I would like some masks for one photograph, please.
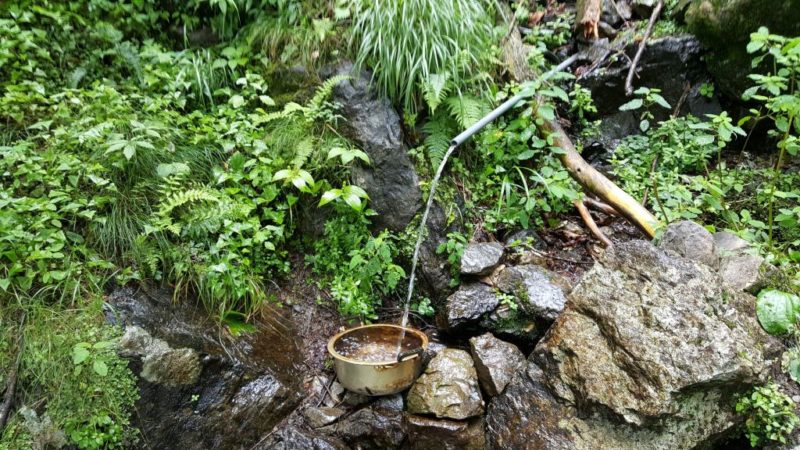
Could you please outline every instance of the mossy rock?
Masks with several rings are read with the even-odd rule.
[[[703,44],[709,47],[714,52],[707,59],[709,69],[714,75],[720,88],[728,95],[738,98],[751,83],[747,76],[752,71],[750,63],[752,58],[745,50],[751,34],[761,26],[766,26],[772,33],[793,36],[800,35],[800,9],[795,1],[781,0],[692,0],[686,12],[686,21],[691,32],[697,36]]]

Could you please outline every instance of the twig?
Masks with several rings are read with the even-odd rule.
[[[684,86],[684,90],[675,107],[671,116],[672,118],[676,118],[679,114],[680,110],[688,96],[688,95],[691,90],[691,84],[687,81]]]
[[[581,217],[589,229],[604,245],[604,247],[608,248],[613,246],[613,243],[601,232],[582,200],[574,200],[573,203],[579,212]]]
[[[593,208],[608,215],[616,216],[620,216],[620,213],[615,209],[609,205],[605,203],[595,199],[588,197],[584,199],[584,203],[588,206]]]
[[[18,375],[24,349],[24,326],[26,315],[23,311],[20,323],[18,341],[18,351],[14,367],[9,376],[2,405],[0,405],[0,432],[2,432],[9,417],[13,402],[16,390],[16,386]]]
[[[663,0],[659,0],[652,12],[644,35],[640,43],[636,54],[630,66],[628,74],[625,83],[625,91],[627,96],[631,96],[633,93],[633,89],[632,84],[635,71],[650,35],[651,35],[654,24],[658,17],[663,7]]]

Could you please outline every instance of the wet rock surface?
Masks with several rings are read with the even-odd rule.
[[[304,410],[304,415],[309,425],[313,428],[320,428],[334,422],[346,412],[340,408],[330,407],[312,407]]]
[[[111,308],[107,314],[108,320],[128,328],[127,350],[133,372],[139,376],[140,398],[136,405],[137,415],[133,420],[142,432],[144,440],[151,448],[200,448],[231,449],[248,448],[255,444],[296,407],[302,399],[299,368],[295,367],[293,361],[298,353],[289,328],[280,333],[267,326],[259,327],[259,332],[232,337],[217,327],[204,312],[173,303],[171,293],[164,291],[149,291],[124,288],[113,292],[107,300]]]
[[[555,320],[564,308],[566,301],[565,290],[569,289],[568,282],[560,277],[541,267],[533,265],[522,265],[505,268],[497,277],[495,283],[498,289],[504,293],[514,295],[523,311],[536,318],[550,321]]]
[[[349,450],[350,447],[338,438],[309,431],[293,426],[288,426],[278,430],[265,440],[254,447],[254,450]]]
[[[461,260],[460,272],[465,275],[485,275],[491,272],[500,262],[504,250],[502,244],[495,242],[490,242],[486,243],[471,243],[464,249]]]
[[[459,421],[436,419],[408,414],[406,418],[406,425],[408,432],[408,439],[407,448],[414,450],[428,450],[432,449],[453,450],[482,450],[486,448],[484,428],[485,426],[484,419],[480,417],[467,421]]]
[[[370,166],[355,166],[352,172],[353,184],[364,188],[370,196],[370,206],[379,214],[372,220],[376,226],[398,231],[403,230],[413,217],[421,205],[421,192],[418,185],[419,180],[403,143],[402,128],[400,118],[388,99],[378,97],[370,86],[370,76],[367,72],[354,73],[352,63],[343,63],[338,66],[323,72],[323,76],[339,74],[352,75],[353,79],[340,82],[334,90],[334,100],[342,105],[342,114],[346,119],[346,125],[355,140],[370,157]]]
[[[444,329],[452,332],[466,329],[477,324],[487,314],[493,311],[499,304],[499,300],[493,288],[482,283],[476,282],[462,285],[457,291],[447,298],[443,313],[440,314],[439,321]]]
[[[671,224],[666,229],[660,242],[659,247],[664,249],[673,251],[684,257],[707,265],[713,268],[718,267],[718,257],[715,244],[715,240],[712,234],[702,226],[694,222],[688,221],[683,221]]]
[[[484,412],[484,405],[478,383],[477,374],[471,357],[466,351],[448,348],[441,351],[431,360],[424,372],[411,387],[407,397],[407,409],[410,414],[432,415],[438,418],[443,418],[461,420],[480,415]]]
[[[321,432],[340,438],[353,447],[368,449],[377,449],[398,448],[405,437],[405,430],[402,412],[379,404],[374,404],[363,408],[343,418],[339,422],[320,429]]]
[[[487,333],[470,339],[470,348],[480,383],[486,393],[491,396],[501,394],[516,372],[525,364],[525,358],[522,352],[514,345],[497,339],[491,333]]]
[[[447,242],[447,233],[462,231],[460,222],[456,220],[449,225],[444,210],[435,200],[428,217],[427,230],[427,236],[420,249],[418,265],[418,286],[433,300],[437,310],[441,310],[445,299],[455,289],[450,284],[451,278],[450,265],[445,254],[439,254],[437,250],[439,246]]]
[[[671,106],[676,106],[689,85],[689,90],[681,110],[681,114],[690,113],[697,117],[702,117],[706,114],[717,114],[722,110],[716,97],[709,98],[700,94],[700,86],[712,80],[706,69],[703,59],[704,52],[699,41],[690,35],[664,37],[650,40],[638,66],[634,87],[644,86],[661,89],[661,94]],[[631,134],[639,134],[640,111],[619,111],[619,107],[632,99],[625,95],[624,83],[629,67],[629,59],[620,58],[611,65],[594,71],[581,82],[590,89],[599,114],[603,119],[597,141],[608,151],[613,150],[620,139]],[[655,117],[651,124],[664,120],[671,114],[673,110],[658,107],[650,109]],[[638,42],[625,47],[625,53],[632,59],[638,48]]]
[[[725,302],[719,277],[708,267],[663,251],[644,241],[630,241],[608,250],[572,291],[568,306],[531,355],[526,370],[517,374],[503,393],[492,400],[487,415],[487,427],[490,443],[494,448],[603,449],[627,449],[642,448],[665,449],[702,447],[722,439],[736,427],[738,420],[730,406],[737,393],[745,391],[764,376],[766,343],[770,339],[759,328],[754,316],[744,312],[733,302]]]

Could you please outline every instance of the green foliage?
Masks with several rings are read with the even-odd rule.
[[[657,105],[666,109],[670,109],[670,105],[660,94],[661,90],[654,88],[641,87],[634,91],[635,98],[619,107],[619,111],[630,111],[645,108],[640,116],[640,122],[639,126],[642,132],[646,132],[650,127],[650,122],[654,118],[653,114],[650,110],[652,106]]]
[[[776,384],[772,383],[765,386],[757,387],[748,395],[741,397],[736,405],[736,412],[746,416],[746,434],[750,440],[751,446],[755,447],[761,444],[768,444],[772,442],[785,443],[788,436],[796,428],[800,421],[794,411],[795,404],[787,395],[782,392]]]
[[[447,241],[439,245],[436,250],[436,254],[445,255],[450,265],[451,277],[451,286],[457,286],[459,282],[460,269],[461,265],[461,259],[465,248],[468,243],[467,237],[461,233],[457,232],[452,232],[447,234]]]
[[[771,334],[786,334],[793,330],[800,314],[800,297],[781,291],[769,289],[761,291],[758,296],[756,306],[756,311],[759,321],[764,329]]]
[[[323,238],[313,241],[313,253],[306,256],[306,260],[312,268],[314,272],[325,277],[317,283],[321,287],[330,286],[331,295],[339,310],[344,316],[371,319],[377,318],[375,308],[381,304],[382,297],[394,293],[400,280],[406,276],[404,270],[395,262],[399,255],[398,238],[386,230],[373,237],[367,228],[368,222],[363,214],[341,207],[335,216],[327,220]]]
[[[414,111],[418,108],[421,90],[426,98],[434,98],[440,96],[446,79],[462,87],[464,78],[475,74],[488,64],[492,25],[490,16],[484,8],[485,2],[461,0],[360,0],[354,2],[352,43],[357,55],[357,66],[370,66],[374,72],[374,79],[381,93],[387,96],[407,110]]]
[[[25,349],[23,353],[18,392],[26,392],[25,405],[38,409],[41,420],[26,419],[20,414],[13,416],[8,428],[0,440],[0,448],[7,444],[12,448],[26,448],[33,442],[51,442],[63,429],[63,438],[80,449],[129,448],[137,438],[135,430],[130,427],[130,414],[138,393],[132,372],[128,369],[127,362],[117,355],[117,343],[120,333],[119,329],[102,325],[101,301],[94,301],[90,306],[69,310],[56,314],[41,303],[30,301],[24,306],[27,316],[23,332]],[[0,337],[5,342],[15,342],[14,336],[20,331],[11,320],[18,315],[7,309],[5,319],[0,319]],[[5,362],[10,355],[7,349],[0,348],[0,362]]]

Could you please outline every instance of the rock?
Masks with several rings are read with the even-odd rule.
[[[769,267],[764,264],[765,260],[752,251],[747,251],[751,248],[746,241],[731,233],[723,231],[714,234],[715,249],[719,260],[719,271],[724,287],[731,291],[756,290],[761,287],[765,277],[765,272],[769,272]]]
[[[489,274],[499,264],[503,254],[503,246],[496,242],[488,242],[486,243],[471,243],[464,249],[461,260],[460,273],[466,275],[474,275],[479,276]]]
[[[339,408],[327,407],[309,407],[304,410],[304,415],[309,425],[313,428],[319,428],[331,424],[344,414],[343,410]]]
[[[463,284],[455,293],[448,297],[444,308],[437,321],[441,327],[451,332],[466,329],[479,323],[482,317],[495,309],[499,303],[499,299],[492,288],[484,284],[478,282]]]
[[[698,40],[690,35],[664,37],[650,40],[638,64],[634,87],[644,86],[661,89],[661,94],[670,105],[675,106],[683,95],[687,82],[691,87],[681,109],[681,115],[689,113],[697,117],[720,113],[722,109],[717,98],[713,96],[709,98],[699,93],[700,86],[711,81],[703,60],[704,52]],[[612,151],[621,138],[634,134],[640,134],[640,111],[619,111],[619,107],[631,100],[625,94],[624,84],[629,68],[630,59],[620,58],[606,67],[597,69],[587,76],[581,83],[591,91],[593,100],[598,110],[598,117],[602,119],[597,140],[606,151]],[[673,110],[654,106],[650,111],[655,116],[650,122],[653,127],[658,121],[666,120]],[[638,41],[625,46],[625,52],[632,60],[638,48]],[[593,147],[592,142],[586,142],[587,147]]]
[[[631,0],[631,6],[634,11],[639,18],[647,20],[651,15],[653,10],[657,4],[657,0]]]
[[[366,404],[371,401],[371,397],[361,394],[350,391],[346,391],[343,395],[343,402],[347,405],[354,406],[358,406]]]
[[[421,204],[421,192],[419,188],[419,180],[403,142],[401,120],[388,98],[379,98],[370,86],[370,76],[367,72],[355,73],[352,63],[346,62],[334,68],[330,75],[341,74],[353,75],[353,79],[340,82],[334,89],[333,99],[342,105],[342,114],[346,119],[347,128],[354,139],[369,156],[370,166],[355,166],[352,171],[353,183],[365,189],[370,198],[370,207],[378,213],[372,222],[380,228],[388,228],[395,231],[402,231],[415,215]]]
[[[365,449],[381,449],[398,448],[405,437],[405,431],[402,412],[378,407],[371,406],[363,408],[333,424],[320,429],[321,431],[338,436],[350,445]]]
[[[673,251],[684,257],[707,265],[713,268],[718,267],[718,259],[715,246],[715,241],[711,233],[699,224],[691,221],[682,221],[676,223],[670,224],[666,229],[660,242],[659,247],[664,249]]]
[[[499,395],[511,380],[513,376],[525,363],[525,358],[521,351],[514,345],[497,339],[491,333],[487,333],[470,339],[470,348],[480,383],[486,393],[491,396]]]
[[[135,408],[141,413],[134,416],[133,425],[141,430],[144,441],[154,448],[201,448],[230,449],[249,448],[258,442],[299,405],[303,397],[302,370],[294,364],[301,360],[291,327],[278,332],[266,327],[234,338],[219,331],[218,325],[203,310],[194,308],[191,299],[175,304],[171,291],[137,291],[124,287],[109,294],[107,319],[127,330],[121,349],[129,360],[132,371],[139,376],[138,384],[140,396]],[[286,324],[292,321],[280,319]]]
[[[513,309],[506,305],[501,305],[481,321],[479,328],[491,330],[495,335],[513,342],[530,347],[537,341],[552,322],[539,320],[534,317],[527,314],[519,308]]]
[[[378,399],[374,401],[373,406],[377,408],[381,408],[387,410],[402,411],[404,407],[403,395],[399,394],[393,394],[395,395],[384,396],[378,397]]]
[[[632,16],[630,5],[625,1],[620,1],[618,0],[613,3],[610,1],[602,2],[603,11],[602,9],[601,20],[602,21],[612,26],[618,27],[625,21],[629,20]]]
[[[406,418],[406,425],[408,432],[408,447],[412,450],[427,450],[431,449],[454,450],[482,450],[486,448],[484,429],[485,424],[484,419],[480,417],[467,421],[458,421],[435,419],[408,414]]]
[[[750,291],[761,286],[763,281],[762,270],[765,261],[763,257],[743,252],[726,256],[720,260],[719,275],[721,276],[723,285],[726,289],[734,291]]]
[[[408,394],[407,400],[409,413],[434,415],[438,418],[446,418],[460,420],[480,415],[484,410],[484,405],[478,384],[477,374],[469,353],[462,350],[452,349],[445,349],[432,359],[423,373],[412,386]]]
[[[748,0],[692,0],[685,16],[688,27],[713,53],[707,58],[709,70],[714,74],[717,84],[721,90],[733,98],[739,98],[744,90],[754,84],[747,76],[752,73],[751,62],[753,56],[745,51],[750,38],[750,34],[757,31],[759,27],[765,26],[773,33],[788,36],[800,36],[800,9],[794,1]]]
[[[720,232],[713,233],[713,238],[716,252],[718,257],[723,257],[735,252],[749,248],[748,242],[741,238],[727,231]]]
[[[605,449],[647,449],[706,448],[736,432],[741,420],[731,407],[737,396],[765,378],[769,336],[759,329],[755,318],[741,309],[742,302],[723,295],[720,278],[706,266],[668,253],[642,241],[627,241],[607,250],[571,293],[569,305],[534,350],[526,370],[517,374],[502,394],[492,399],[487,416],[487,432],[492,448]]]
[[[140,376],[149,382],[170,386],[191,385],[196,383],[201,372],[200,359],[196,351],[189,348],[172,349],[165,341],[153,337],[145,330],[137,326],[128,326],[120,342],[120,349],[126,357],[137,356],[142,358],[142,370]]]
[[[568,289],[568,283],[560,277],[539,266],[529,265],[522,265],[505,268],[497,277],[495,283],[498,289],[505,293],[514,295],[521,308],[525,313],[537,318],[551,321],[556,319],[563,309],[566,302],[564,291]]]
[[[444,211],[435,200],[427,220],[427,236],[420,248],[418,264],[419,285],[433,302],[435,309],[440,311],[444,306],[445,298],[452,292],[450,263],[448,262],[446,254],[439,254],[437,250],[439,246],[447,242],[447,233],[463,231],[460,220],[456,219],[449,223]]]
[[[276,431],[263,442],[254,447],[253,450],[347,450],[350,448],[346,444],[337,438],[323,435],[313,432],[305,431],[293,426],[289,426]]]
[[[505,246],[510,252],[519,253],[523,252],[526,248],[531,247],[536,250],[545,250],[547,246],[545,241],[541,237],[535,230],[521,230],[510,234],[506,237],[504,242]]]
[[[333,404],[337,404],[343,402],[345,394],[345,389],[339,381],[334,381],[330,386],[327,391],[329,395],[328,398]]]

